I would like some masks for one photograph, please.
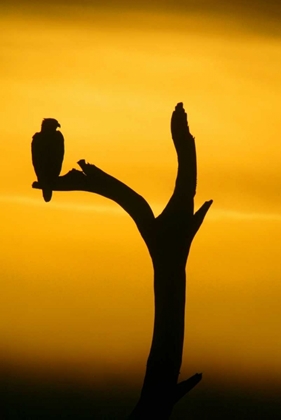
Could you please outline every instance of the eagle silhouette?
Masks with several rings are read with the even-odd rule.
[[[64,138],[61,132],[56,129],[61,126],[56,119],[51,118],[47,118],[42,120],[41,131],[34,134],[31,145],[32,161],[38,181],[42,188],[43,197],[46,202],[50,202],[52,195],[52,188],[61,171],[64,154]]]

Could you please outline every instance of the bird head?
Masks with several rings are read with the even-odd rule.
[[[42,120],[41,130],[44,131],[55,131],[60,125],[56,119],[50,118],[46,118]]]

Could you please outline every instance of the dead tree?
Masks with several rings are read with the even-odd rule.
[[[178,159],[178,169],[174,192],[163,212],[156,218],[147,201],[126,185],[97,167],[82,160],[78,162],[82,172],[74,169],[58,179],[52,190],[63,191],[85,191],[95,193],[111,199],[120,205],[134,220],[141,235],[146,244],[152,260],[154,272],[154,297],[155,311],[153,337],[140,398],[129,419],[164,419],[168,419],[172,412],[174,405],[201,380],[202,374],[196,374],[183,382],[177,383],[182,361],[182,355],[184,336],[185,297],[186,291],[186,263],[192,241],[213,201],[206,201],[198,211],[194,213],[194,198],[196,191],[196,154],[194,137],[190,134],[185,111],[182,103],[178,103],[172,115],[171,122],[171,132]],[[40,189],[40,184],[34,181],[33,188]]]

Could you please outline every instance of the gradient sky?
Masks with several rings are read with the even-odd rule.
[[[280,241],[281,227],[280,168],[281,150],[279,136],[280,129],[281,59],[280,5],[275,2],[232,2],[227,8],[223,1],[203,2],[172,2],[140,1],[130,8],[124,0],[117,9],[114,2],[103,2],[103,8],[87,1],[71,2],[48,2],[48,7],[38,7],[34,2],[1,2],[0,70],[1,108],[1,152],[0,223],[2,238],[0,273],[2,281],[0,304],[3,314],[0,323],[2,360],[14,366],[32,366],[44,369],[62,367],[103,377],[114,374],[141,380],[151,340],[153,314],[152,269],[147,251],[132,221],[117,205],[95,195],[83,193],[54,193],[51,204],[44,204],[39,191],[31,188],[34,177],[30,154],[31,137],[40,127],[42,118],[55,116],[61,124],[66,144],[63,174],[76,166],[77,161],[83,158],[124,181],[147,199],[156,213],[160,212],[173,190],[176,162],[169,131],[170,117],[176,102],[183,101],[189,117],[191,131],[196,137],[199,176],[196,206],[212,198],[214,203],[192,249],[188,264],[186,328],[183,374],[203,371],[206,378],[217,377],[223,382],[239,381],[256,386],[259,379],[270,378],[275,387],[281,383],[281,325]]]

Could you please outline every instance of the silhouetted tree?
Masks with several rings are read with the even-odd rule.
[[[86,191],[99,194],[116,202],[133,218],[141,235],[145,242],[151,256],[154,270],[154,280],[155,312],[153,338],[147,364],[145,376],[140,398],[129,419],[168,419],[172,412],[174,405],[201,380],[202,374],[196,374],[182,382],[178,383],[178,378],[182,361],[182,355],[184,335],[184,327],[186,276],[185,270],[187,259],[192,241],[213,201],[206,201],[198,211],[194,213],[194,198],[196,191],[196,154],[194,137],[190,134],[185,111],[182,103],[178,103],[172,115],[171,122],[171,132],[178,159],[178,170],[174,192],[163,212],[156,218],[147,201],[126,185],[97,167],[82,160],[78,162],[82,172],[74,169],[65,175],[58,178],[52,190],[63,191]],[[41,189],[41,185],[35,181],[32,187]]]

